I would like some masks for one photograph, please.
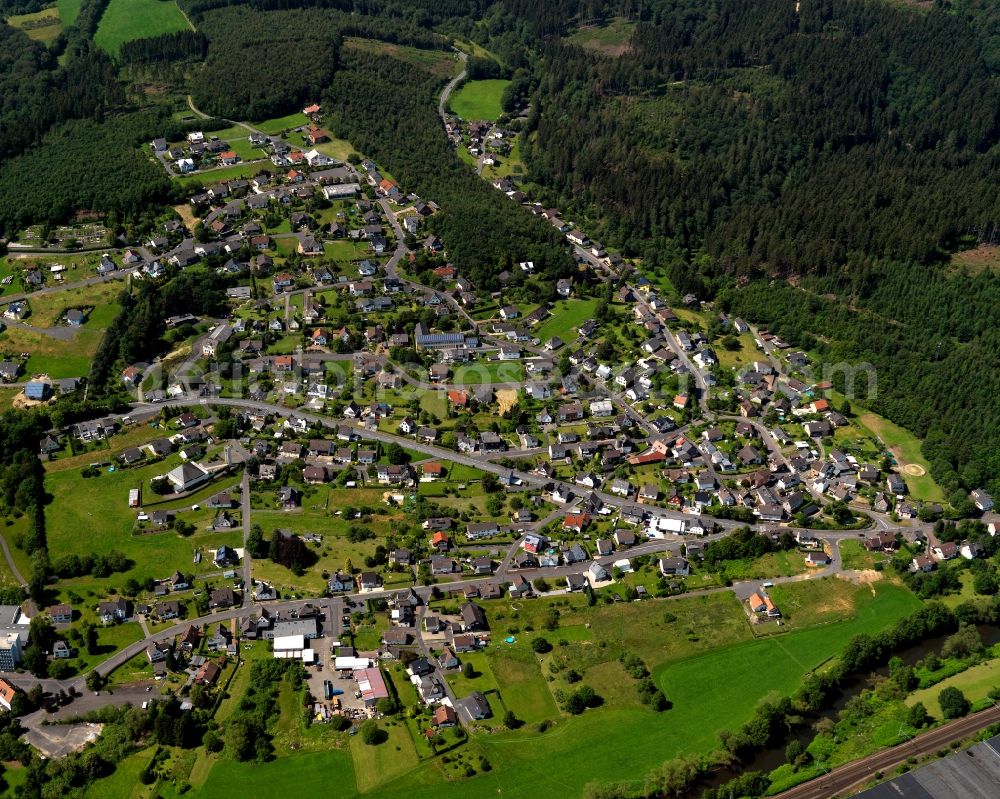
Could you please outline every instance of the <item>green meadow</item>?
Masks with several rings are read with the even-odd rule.
[[[94,40],[101,48],[112,54],[117,54],[123,43],[130,41],[185,30],[191,27],[185,16],[173,0],[111,0],[101,18]]]
[[[502,114],[501,99],[503,93],[510,81],[500,79],[467,81],[450,97],[449,104],[450,110],[464,120],[494,121]]]
[[[389,799],[484,799],[498,795],[579,797],[588,782],[639,782],[660,763],[682,752],[704,753],[716,746],[718,730],[737,727],[747,719],[758,701],[770,691],[792,692],[806,673],[833,658],[853,635],[882,629],[919,607],[919,601],[903,587],[880,583],[875,589],[854,588],[850,606],[840,608],[843,620],[790,633],[755,639],[736,600],[728,593],[670,601],[587,606],[583,597],[574,596],[517,603],[501,600],[485,602],[495,641],[484,653],[470,656],[474,676],[449,675],[459,697],[471,690],[485,690],[495,712],[509,708],[526,724],[516,731],[503,730],[495,718],[484,722],[492,734],[473,734],[466,745],[449,753],[449,761],[429,756],[419,730],[427,721],[383,722],[390,739],[379,747],[366,747],[357,737],[329,747],[328,751],[282,752],[271,764],[250,766],[221,759],[191,778],[194,795],[211,797],[243,788],[261,794],[271,789],[308,790],[319,780],[337,787],[337,796]],[[528,643],[537,632],[521,632],[528,624],[536,630],[553,608],[560,612],[559,629],[543,633],[556,646],[553,652],[569,652],[585,666],[582,684],[592,685],[607,701],[603,706],[572,718],[559,714],[546,678],[548,659],[535,657]],[[654,676],[673,703],[672,709],[658,715],[636,702],[631,679],[616,660],[619,651],[638,653],[653,669]],[[477,774],[468,778],[455,778],[455,761],[472,764]],[[823,601],[825,592],[817,589],[798,593],[803,600]],[[516,630],[514,645],[500,639]],[[543,719],[551,724],[543,733],[536,724]],[[480,769],[480,756],[490,763],[489,771]]]

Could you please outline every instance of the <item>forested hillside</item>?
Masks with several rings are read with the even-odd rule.
[[[436,96],[442,84],[442,78],[413,64],[375,52],[353,50],[344,52],[343,63],[324,98],[325,106],[334,109],[333,128],[336,135],[346,138],[385,167],[398,179],[401,185],[436,201],[443,211],[429,221],[435,231],[447,244],[450,259],[481,288],[495,288],[497,274],[523,260],[534,260],[537,269],[554,281],[574,267],[556,230],[494,190],[459,161],[445,138],[436,111]]]
[[[491,11],[491,33],[484,41],[503,57],[534,37],[538,59],[532,67],[537,86],[522,148],[535,194],[587,223],[590,233],[667,270],[677,291],[720,296],[726,306],[833,360],[871,361],[881,378],[869,405],[922,436],[936,479],[950,490],[997,483],[1000,475],[994,443],[1000,435],[1000,381],[996,336],[1000,279],[987,273],[972,280],[945,272],[950,251],[1000,237],[1000,190],[995,180],[1000,123],[996,47],[998,24],[996,5],[969,0],[925,10],[854,0],[790,3],[779,0],[660,0],[644,3],[564,1],[545,5],[509,0]],[[574,21],[624,14],[637,23],[624,56],[612,57],[574,46],[564,38]]]
[[[98,119],[121,104],[124,98],[115,67],[107,55],[86,41],[69,46],[64,67],[58,65],[55,52],[7,25],[0,23],[0,159],[17,153],[38,142],[47,130],[64,120],[90,117]]]
[[[67,219],[77,210],[107,211],[124,220],[156,211],[149,203],[167,198],[171,184],[162,169],[155,165],[137,148],[143,142],[169,128],[168,120],[152,111],[124,115],[108,119],[102,125],[87,119],[67,122],[50,134],[42,145],[0,164],[0,234],[9,236],[29,224],[38,222],[55,223]]]

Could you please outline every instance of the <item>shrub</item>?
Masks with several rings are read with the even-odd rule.
[[[533,651],[539,654],[544,654],[550,652],[553,648],[550,642],[542,636],[539,636],[532,639],[531,644]]]
[[[938,699],[943,715],[945,719],[952,719],[964,716],[969,712],[971,706],[968,700],[960,689],[953,687],[947,687],[940,692]]]

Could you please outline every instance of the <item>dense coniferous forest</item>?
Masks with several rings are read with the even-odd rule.
[[[39,142],[45,133],[56,124],[69,119],[84,118],[100,119],[123,102],[124,94],[118,80],[115,66],[107,55],[87,41],[69,46],[64,67],[60,67],[56,59],[57,53],[30,39],[22,32],[0,22],[0,159],[16,154]]]
[[[317,25],[300,12],[256,13],[245,8],[232,7],[208,13],[201,21],[201,29],[210,42],[205,63],[194,75],[192,91],[196,104],[203,110],[222,117],[253,120],[285,115],[302,107],[303,103],[317,96],[330,81],[336,68],[339,49],[339,31],[331,25]]]
[[[55,223],[69,218],[77,209],[112,212],[124,219],[142,214],[150,202],[166,199],[171,189],[170,183],[163,171],[138,149],[139,145],[162,132],[167,126],[167,120],[156,112],[139,112],[109,118],[102,123],[86,120],[67,122],[48,136],[44,144],[0,164],[0,233],[10,235],[29,224],[37,222]]]
[[[204,58],[209,43],[203,32],[185,30],[129,41],[122,44],[119,54],[120,61],[124,64],[144,64],[161,62],[182,61],[193,59],[200,60]]]
[[[497,274],[523,260],[534,260],[537,269],[553,281],[574,267],[557,232],[499,193],[459,162],[444,135],[436,111],[436,95],[442,84],[441,78],[412,64],[381,54],[353,50],[344,52],[342,65],[324,99],[325,106],[334,110],[332,127],[336,135],[347,139],[390,171],[405,189],[412,190],[438,203],[443,211],[429,220],[432,228],[447,244],[449,258],[480,288],[495,288]]]

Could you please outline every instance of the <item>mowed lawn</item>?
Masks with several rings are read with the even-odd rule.
[[[101,19],[95,37],[95,42],[103,49],[112,54],[117,54],[122,44],[129,41],[190,29],[188,21],[173,0],[111,0]]]
[[[558,336],[566,342],[574,337],[571,332],[588,320],[592,318],[597,305],[597,300],[585,300],[571,299],[557,302],[550,310],[550,314],[536,330],[536,336],[543,344],[553,337]]]
[[[449,104],[451,111],[463,119],[470,121],[476,120],[489,121],[494,121],[502,114],[501,99],[503,93],[510,81],[501,79],[468,81],[456,92],[450,97]]]
[[[511,383],[522,383],[524,379],[524,370],[520,363],[509,361],[492,361],[488,362],[475,362],[456,368],[451,383],[458,385],[473,385]]]

